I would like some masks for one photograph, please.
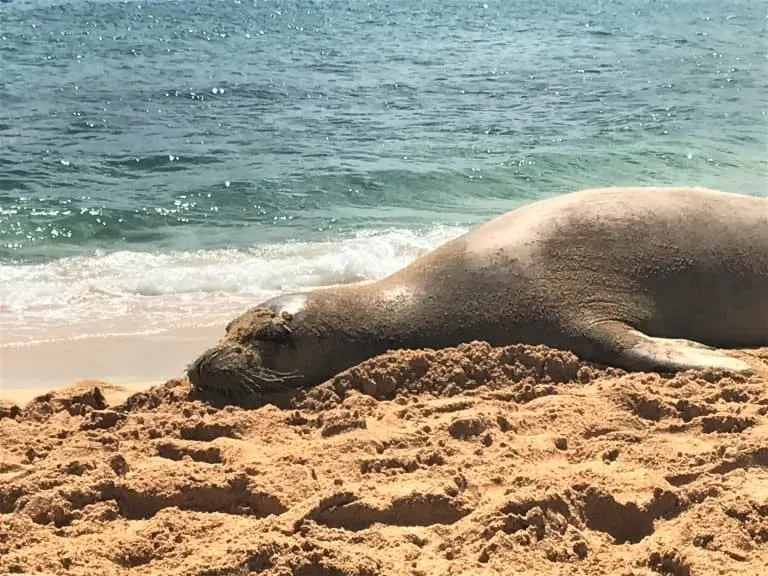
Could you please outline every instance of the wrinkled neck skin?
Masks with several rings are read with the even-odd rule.
[[[262,303],[260,307],[268,308],[279,315],[283,312],[292,335],[292,345],[284,344],[273,346],[268,353],[264,347],[260,350],[265,367],[274,371],[295,373],[301,377],[301,386],[314,386],[332,377],[336,374],[369,358],[414,341],[412,326],[414,307],[419,298],[403,286],[396,284],[384,287],[378,283],[344,285],[307,292],[282,295]]]

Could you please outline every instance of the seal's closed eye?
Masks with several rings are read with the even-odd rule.
[[[283,345],[288,345],[295,349],[295,342],[293,336],[293,332],[282,318],[275,318],[260,330],[253,332],[253,339]]]
[[[247,311],[229,323],[226,328],[227,339],[245,343],[256,341],[273,343],[279,345],[288,345],[295,348],[292,329],[286,324],[292,319],[291,315],[285,312],[279,313],[271,309],[259,306]]]

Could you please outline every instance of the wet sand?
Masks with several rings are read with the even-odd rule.
[[[182,374],[186,366],[198,353],[216,342],[224,330],[222,326],[217,325],[212,327],[182,328],[147,334],[126,334],[99,336],[68,337],[58,334],[55,340],[32,343],[0,343],[0,397],[7,397],[11,394],[25,394],[24,390],[47,390],[71,384],[76,381],[86,379],[97,379],[123,384],[134,385],[146,382],[164,381]]]

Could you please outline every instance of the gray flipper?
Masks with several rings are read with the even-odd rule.
[[[603,349],[612,351],[613,360],[616,365],[627,370],[673,372],[692,370],[715,369],[744,374],[754,374],[753,368],[744,361],[731,357],[701,343],[689,340],[652,337],[621,322],[606,322],[593,327],[592,333]]]

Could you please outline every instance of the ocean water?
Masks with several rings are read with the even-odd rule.
[[[279,291],[382,277],[488,217],[536,199],[589,186],[637,184],[694,184],[768,196],[768,14],[764,4],[750,0],[423,1],[237,0],[113,1],[1,0],[0,17],[0,342],[23,342],[109,332],[152,330],[220,321]]]

